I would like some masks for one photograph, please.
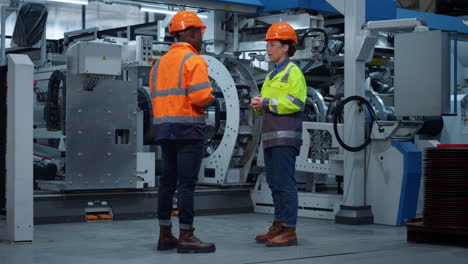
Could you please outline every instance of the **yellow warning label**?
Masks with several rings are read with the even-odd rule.
[[[107,60],[106,56],[103,56],[102,59],[103,61]]]

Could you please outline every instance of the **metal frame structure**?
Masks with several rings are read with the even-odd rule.
[[[344,176],[343,161],[343,150],[340,148],[333,131],[333,123],[303,122],[303,131],[302,135],[303,143],[300,150],[300,154],[297,157],[295,167],[297,172],[302,172],[314,174],[333,175]],[[338,211],[344,197],[340,194],[309,192],[299,192],[298,197],[299,201],[298,216],[326,219],[333,219]],[[255,212],[268,213],[273,213],[273,203],[265,175],[264,173],[258,176],[254,189],[250,192],[254,203]],[[309,158],[312,146],[316,141],[312,142],[315,133],[327,133],[330,135],[331,143],[324,151],[328,152],[328,160],[313,160]],[[264,166],[264,161],[262,147],[260,145],[257,160],[257,166]],[[306,181],[312,183],[313,189],[315,184],[315,176],[308,175]],[[343,134],[343,124],[338,125],[339,134]]]
[[[208,65],[208,75],[213,81],[215,86],[219,88],[223,94],[226,113],[230,113],[226,117],[222,139],[214,151],[207,157],[203,159],[199,175],[198,182],[202,184],[219,185],[241,185],[245,184],[260,136],[260,123],[256,116],[251,112],[249,117],[245,116],[247,124],[242,124],[241,116],[246,106],[245,98],[240,97],[244,91],[244,96],[254,96],[258,94],[258,90],[253,78],[247,70],[242,65],[238,65],[230,72],[222,62],[212,56],[202,55]],[[236,151],[239,141],[244,136],[247,141],[245,148],[246,153],[240,154],[242,160],[235,166],[231,166],[233,155]],[[237,85],[241,85],[242,91],[238,91]],[[236,77],[237,82],[232,78]]]
[[[367,46],[366,40],[366,36],[361,30],[366,20],[366,0],[328,0],[345,18],[345,74],[344,78],[345,84],[345,97],[365,95],[365,64],[369,56],[361,56]],[[344,151],[344,186],[347,186],[343,195],[343,203],[340,210],[335,218],[338,223],[344,223],[351,222],[355,223],[368,224],[372,213],[370,207],[365,204],[365,163],[365,157],[364,152],[354,152]],[[350,146],[356,146],[364,142],[365,112],[359,111],[358,104],[347,104],[344,110],[344,139]],[[361,221],[358,219],[368,219]]]
[[[6,159],[6,222],[0,225],[0,240],[6,240],[12,242],[27,242],[33,240],[33,156],[32,150],[33,138],[32,126],[33,124],[33,91],[32,87],[33,79],[33,64],[27,55],[11,54],[8,57],[8,89],[7,100],[8,104],[7,113],[7,136]]]
[[[203,160],[200,172],[199,181],[203,183],[222,184],[228,172],[229,162],[233,152],[239,130],[239,101],[234,81],[228,71],[220,61],[210,56],[204,55],[203,57],[209,66],[208,70],[208,74],[220,87],[225,98],[229,100],[229,104],[226,105],[226,112],[230,113],[226,117],[226,121],[225,134],[222,139],[220,144],[213,154]],[[202,168],[209,169],[214,169],[215,173],[214,177],[209,177]]]
[[[215,0],[217,1],[209,0],[198,0],[194,1],[174,0],[154,0],[140,1],[118,0],[113,0],[112,2],[117,4],[121,4],[151,6],[151,3],[158,4],[166,4],[170,6],[178,6],[200,8],[212,10],[216,10],[234,12],[251,14],[256,12],[258,8],[263,6],[262,0]],[[102,2],[108,2],[105,0],[98,0]]]
[[[283,10],[287,9],[300,8],[343,14],[343,8],[346,4],[347,9],[349,6],[348,1],[334,0],[316,0],[312,1],[300,0],[287,1],[277,0],[263,0],[264,6],[258,10],[258,13],[271,12]],[[362,10],[365,11],[366,19],[367,21],[378,20],[392,19],[396,18],[396,12],[397,0],[367,0]]]

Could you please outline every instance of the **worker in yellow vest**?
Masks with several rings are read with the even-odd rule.
[[[203,32],[206,28],[196,14],[190,11],[180,11],[172,17],[169,29],[170,34],[179,41],[171,46],[169,52],[162,57],[153,67],[150,73],[149,85],[152,98],[154,140],[161,145],[163,157],[163,173],[159,180],[158,203],[158,215],[160,230],[158,245],[158,250],[169,250],[177,247],[177,253],[188,253],[215,252],[215,244],[203,242],[193,235],[194,205],[194,191],[203,156],[203,142],[205,135],[205,118],[204,107],[213,100],[211,83],[208,77],[208,67],[204,59],[198,55],[201,49]],[[174,237],[171,230],[172,225],[171,218],[173,207],[173,197],[177,188],[177,203],[180,233],[179,240]]]
[[[274,205],[274,221],[268,233],[256,236],[256,242],[264,243],[268,246],[284,246],[297,245],[296,226],[297,221],[298,199],[297,187],[295,177],[295,167],[296,157],[299,153],[302,142],[302,121],[307,91],[305,79],[299,67],[290,61],[289,57],[293,56],[295,52],[295,46],[298,41],[294,30],[288,23],[278,22],[269,28],[266,35],[267,48],[266,50],[270,60],[276,64],[274,70],[268,74],[262,87],[260,95],[251,100],[251,106],[262,115],[262,132],[261,132],[267,181],[272,193]]]

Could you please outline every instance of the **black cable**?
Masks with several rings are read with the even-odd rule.
[[[89,91],[90,82],[91,82],[90,78],[89,78],[85,79],[85,80],[83,84],[83,88],[84,90],[88,90]]]
[[[149,93],[144,89],[144,88],[140,87],[137,90],[138,94],[137,96],[138,102],[138,106],[143,112],[143,139],[144,145],[150,145],[154,143],[153,140],[153,128],[152,130],[153,122],[153,115],[152,100]]]
[[[98,77],[90,77],[89,79],[88,77],[83,85],[83,89],[89,91],[93,91],[95,87],[99,84],[100,80],[100,78]]]
[[[48,13],[46,6],[41,4],[33,3],[27,3],[22,5],[18,13],[18,17],[16,21],[12,38],[13,42],[23,47],[30,47],[39,42],[42,38],[46,23],[47,19]]]
[[[91,90],[95,90],[94,89],[97,85],[99,80],[98,77],[93,77],[92,79],[92,83]]]
[[[318,28],[312,28],[312,29],[307,30],[301,38],[299,43],[300,44],[298,45],[303,47],[305,38],[307,37],[309,33],[314,32],[319,32],[323,34],[324,34],[324,44],[321,50],[320,49],[320,53],[322,53],[328,48],[328,44],[329,40],[328,39],[328,35],[326,31],[322,29]]]
[[[372,125],[374,120],[379,127],[379,131],[381,131],[380,126],[377,122],[377,118],[375,114],[374,110],[370,103],[365,98],[358,96],[350,96],[339,103],[334,113],[333,120],[333,129],[337,140],[341,147],[351,152],[358,152],[366,148],[369,143],[370,143],[371,139],[370,133],[372,130]],[[366,106],[371,116],[370,130],[369,134],[364,143],[359,146],[353,147],[345,144],[338,132],[338,120],[341,116],[345,105],[352,101],[357,101],[362,104]]]
[[[59,95],[60,85],[62,82],[62,89],[65,89],[66,85],[66,75],[61,71],[57,70],[52,73],[48,83],[47,97],[47,101],[46,105],[44,109],[44,115],[46,122],[47,129],[53,131],[62,129],[62,122],[63,112],[61,111],[61,107],[59,101]],[[66,100],[63,97],[62,100]]]

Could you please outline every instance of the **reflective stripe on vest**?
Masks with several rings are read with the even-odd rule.
[[[187,89],[183,88],[182,87],[182,80],[183,68],[186,61],[190,58],[196,54],[193,53],[187,53],[184,57],[181,63],[181,65],[179,71],[178,87],[176,88],[171,88],[164,90],[157,90],[157,79],[158,73],[159,61],[156,63],[153,72],[153,85],[151,93],[152,98],[161,97],[171,95],[186,95],[190,92],[192,92],[191,87],[205,84],[205,83],[194,85],[193,85]],[[198,87],[195,87],[194,90],[198,89],[202,89]],[[208,86],[207,88],[211,87],[212,86]]]
[[[291,69],[296,67],[298,66],[294,65],[290,67],[289,67],[285,74],[283,76],[281,80],[283,82],[288,82],[289,74],[291,70]]]
[[[157,63],[153,71],[153,88],[151,92],[152,98],[168,96],[169,95],[185,95],[185,96],[189,93],[212,87],[209,82],[205,82],[193,85],[187,88],[182,88],[182,78],[184,65],[186,61],[190,58],[196,54],[192,53],[187,53],[182,60],[179,72],[178,87],[162,90],[157,90],[157,81],[159,61]],[[162,117],[154,117],[153,120],[154,125],[165,123],[196,123],[205,124],[205,116],[164,116]]]
[[[153,99],[153,92],[155,92],[157,87],[157,81],[156,81],[158,69],[160,61],[158,61],[154,66],[153,72],[153,76],[152,80],[153,80],[152,86],[154,87],[151,87],[151,93]]]
[[[266,132],[262,133],[262,139],[264,140],[268,140],[284,138],[298,139],[302,139],[302,132],[294,131],[274,131],[272,132]]]
[[[290,102],[299,107],[303,111],[305,107],[305,104],[298,98],[289,94],[286,97]],[[278,107],[278,99],[276,98],[272,98],[269,100],[271,103],[271,112],[278,114],[277,105]]]
[[[152,98],[161,97],[171,95],[187,95],[190,93],[199,91],[207,88],[211,88],[211,83],[209,82],[205,82],[197,84],[187,87],[189,88],[172,88],[164,90],[154,90],[151,92]]]
[[[181,63],[180,69],[179,71],[178,88],[182,88],[182,80],[183,68],[186,61],[190,58],[196,54],[193,53],[187,53],[184,57]]]
[[[271,98],[270,100],[271,102],[272,112],[277,114],[278,112],[277,107],[278,103],[278,99],[276,98]]]
[[[204,124],[205,122],[205,117],[203,116],[164,116],[157,118],[153,118],[153,124],[158,125],[156,124],[169,123],[197,123]]]
[[[303,111],[305,108],[305,103],[303,102],[298,98],[289,94],[286,97],[290,102],[299,107]]]

